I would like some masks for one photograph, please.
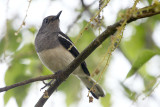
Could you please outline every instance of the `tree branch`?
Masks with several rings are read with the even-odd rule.
[[[46,93],[43,95],[42,96],[36,104],[35,107],[42,107],[51,95],[64,80],[68,78],[68,77],[81,63],[82,62],[97,48],[100,44],[102,44],[103,41],[112,35],[116,32],[118,27],[122,25],[121,24],[125,21],[124,20],[120,20],[120,21],[112,25],[107,27],[107,29],[94,40],[88,47],[84,49],[85,50],[80,53],[82,54],[80,54],[73,60],[71,64],[68,65],[66,69],[62,70],[62,72],[60,72],[60,74],[62,77],[56,80],[54,84],[48,88],[46,92],[48,97],[44,97]],[[138,19],[139,19],[152,16],[158,14],[160,14],[160,4],[154,4],[154,5],[139,9],[131,16],[127,18],[127,23],[129,23]]]
[[[20,82],[17,83],[12,85],[1,88],[0,87],[0,92],[6,91],[10,89],[24,85],[37,81],[41,81],[51,79],[55,79],[56,77],[56,75],[54,74],[50,75],[43,76],[32,78],[31,79]]]
[[[82,62],[99,46],[103,41],[112,35],[116,32],[118,27],[124,22],[124,20],[120,20],[120,21],[112,25],[107,27],[107,29],[94,40],[79,56],[75,58],[75,60],[65,69],[58,73],[50,75],[44,76],[42,76],[34,78],[17,83],[12,85],[1,88],[0,87],[0,92],[6,91],[13,88],[24,85],[37,81],[39,81],[51,79],[57,79],[52,86],[50,86],[46,92],[47,92],[48,98],[42,96],[39,100],[35,106],[36,107],[42,107],[48,99],[50,96],[64,80],[68,78],[68,77],[81,63]],[[137,10],[132,16],[128,17],[127,22],[128,23],[129,23],[138,19],[139,19],[152,16],[158,14],[160,14],[160,4],[154,4],[154,5],[142,8]]]

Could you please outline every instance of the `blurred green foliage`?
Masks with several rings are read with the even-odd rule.
[[[5,77],[5,84],[10,85],[30,78],[42,75],[47,75],[53,73],[49,70],[44,66],[43,66],[38,57],[35,51],[34,45],[32,42],[27,44],[21,44],[23,38],[22,31],[16,36],[13,34],[17,31],[14,30],[12,25],[13,23],[10,19],[7,22],[7,27],[5,36],[0,40],[0,58],[9,57],[10,61],[8,65],[9,66],[6,72]],[[142,22],[136,22],[129,24],[134,28],[135,32],[134,31],[129,40],[122,40],[119,47],[120,51],[132,65],[131,69],[128,72],[126,79],[134,75],[139,75],[143,79],[145,87],[144,93],[147,93],[151,91],[157,80],[157,78],[149,74],[146,70],[146,63],[153,57],[160,54],[160,50],[158,46],[154,42],[151,37],[154,31],[155,25],[160,20],[160,16],[158,15],[146,19]],[[66,105],[69,106],[73,103],[80,101],[81,97],[81,90],[80,81],[75,77],[71,75],[58,89],[66,94]],[[100,60],[106,53],[107,49],[111,43],[111,39],[109,38],[90,55],[86,60],[90,73],[94,72]],[[29,90],[30,84],[24,86],[18,87],[5,92],[4,97],[4,101],[6,105],[11,97],[14,97],[19,107],[21,106]],[[77,43],[75,44],[80,52],[90,44],[96,37],[94,30],[96,30],[90,26],[83,32],[83,36],[79,39]],[[135,101],[137,97],[137,93],[122,83],[121,84],[125,92],[124,94],[131,100]],[[112,104],[111,100],[112,94],[107,92],[105,97],[101,99],[101,103],[103,107],[110,107]],[[27,29],[34,37],[36,35],[37,29],[32,26]],[[79,22],[79,28],[83,29],[88,22],[84,20]],[[77,35],[73,35],[71,38],[73,42],[79,33],[78,31]],[[100,69],[104,67],[105,63],[102,63]],[[103,77],[101,81],[103,83],[105,78],[103,73]],[[153,0],[148,0],[148,3],[151,4]],[[120,19],[119,15],[116,19]],[[74,86],[74,91],[73,89]]]
[[[129,70],[127,75],[126,78],[127,79],[132,76],[135,75],[139,75],[143,80],[143,81],[145,88],[143,92],[142,93],[146,94],[151,92],[152,90],[153,92],[153,86],[154,88],[156,81],[157,83],[157,77],[153,76],[146,71],[146,65],[149,60],[156,55],[160,55],[160,51],[159,47],[155,44],[152,38],[153,33],[157,22],[159,22],[160,16],[158,15],[145,19],[145,21],[144,22],[140,21],[138,22],[134,22],[130,24],[134,29],[135,32],[133,32],[130,38],[125,40],[122,39],[122,41],[120,45],[120,50],[132,65],[131,69]],[[129,88],[131,86],[125,86],[123,83],[122,86],[124,88],[126,95],[129,98],[133,101],[136,101],[139,94]]]
[[[3,55],[1,54],[5,52],[3,51],[7,51],[5,50],[12,52],[16,51],[16,50],[20,44],[20,42],[21,44],[22,34],[18,34],[17,36],[14,35],[15,31],[13,28],[12,24],[11,26],[12,22],[13,21],[7,21],[7,27],[5,36],[3,37],[0,43],[0,56]]]
[[[132,67],[129,72],[128,71],[127,78],[128,78],[134,74],[135,74],[138,69],[142,66],[155,55],[159,53],[157,53],[151,50],[142,50],[142,52],[140,52],[137,56],[137,57],[134,62],[133,61]]]

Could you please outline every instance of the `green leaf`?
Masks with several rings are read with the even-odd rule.
[[[11,66],[10,66],[5,75],[5,83],[6,85],[10,85],[16,83],[30,78],[31,76],[26,74],[25,71],[26,65],[22,64],[21,63],[16,61],[15,63],[14,60]],[[10,90],[12,91],[8,91],[5,93],[4,100],[5,105],[9,100],[9,98],[14,97],[16,100],[18,105],[21,106],[22,102],[27,94],[28,89],[29,85],[24,86],[18,87],[17,88]]]
[[[32,26],[32,28],[31,26],[28,30],[33,34],[35,34],[37,32],[36,28]]]
[[[14,96],[14,91],[13,90],[9,90],[6,92],[5,93],[3,97],[4,97],[4,104],[6,105],[8,102],[10,98]]]
[[[30,86],[30,84],[27,85],[19,87],[18,88],[14,90],[14,98],[15,98],[17,103],[19,107],[21,107],[22,104],[24,100],[28,93],[28,90]],[[28,79],[27,77],[26,79]]]
[[[27,65],[26,70],[29,70],[29,73],[31,73],[33,77],[34,76],[40,75],[37,73],[42,73],[43,69],[41,68],[42,64],[39,59],[37,54],[36,53],[35,48],[33,44],[27,44],[22,47],[22,48],[15,52],[13,56],[14,60],[20,61],[27,60],[29,61],[28,66]]]
[[[111,107],[111,94],[108,93],[104,96],[106,97],[101,98],[100,100],[103,107]]]
[[[0,42],[0,57],[3,52],[4,54],[5,48],[5,39],[3,38]]]
[[[144,84],[145,88],[143,92],[146,94],[148,94],[148,92],[150,92],[153,88],[157,81],[157,77],[155,77],[149,74],[146,70],[146,66],[147,65],[143,66],[139,69],[139,72],[138,72],[141,77],[142,77]]]
[[[150,5],[151,5],[153,0],[147,0],[149,4]]]
[[[131,77],[132,75],[136,73],[136,71],[148,61],[155,55],[158,54],[154,51],[150,50],[144,50],[140,52],[137,57],[133,63],[132,67],[126,77],[127,78]]]
[[[137,93],[133,91],[126,86],[122,83],[121,84],[121,85],[123,88],[127,97],[133,101],[136,101],[137,97]]]
[[[136,32],[133,34],[129,40],[122,40],[121,44],[120,45],[122,50],[125,54],[129,61],[133,62],[136,56],[141,50],[145,48],[146,41],[145,40],[145,33],[144,24],[140,24],[139,26],[135,26],[135,28]]]
[[[13,58],[17,59],[18,60],[25,58],[33,58],[38,59],[38,57],[36,53],[35,48],[33,44],[27,44],[25,45],[21,48],[21,49],[16,51],[13,56]]]
[[[28,48],[24,46],[24,47],[19,50],[20,51],[15,52],[15,55],[13,55],[13,60],[12,60],[10,65],[5,75],[5,84],[8,85],[14,84],[18,82],[23,81],[32,77],[34,75],[27,73],[27,69],[29,65],[25,64],[23,64],[23,59],[26,58],[27,54],[29,58],[29,56],[32,58],[27,52],[29,52]],[[15,98],[18,105],[21,106],[24,99],[27,94],[28,89],[30,85],[24,85],[26,86],[21,86],[13,89],[6,92],[4,96],[4,103],[6,104],[12,96],[13,97]]]
[[[147,77],[143,77],[145,88],[144,93],[146,93],[150,92],[153,88],[157,81],[157,78],[153,76],[149,75],[145,76]]]
[[[17,32],[13,29],[12,25],[12,21],[7,21],[7,31],[5,32],[7,32],[0,42],[0,56],[3,52],[4,54],[4,51],[8,50],[11,51],[11,52],[16,50],[19,46],[21,42],[22,38],[22,36],[20,32],[19,34],[15,36],[15,32]]]
[[[46,75],[53,74],[53,72],[43,65],[42,62],[40,62],[43,70],[42,71],[42,75]]]

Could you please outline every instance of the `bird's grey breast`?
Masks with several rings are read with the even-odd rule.
[[[40,32],[42,33],[38,33],[35,39],[35,47],[37,52],[41,52],[41,51],[54,48],[58,46],[59,45],[60,45],[58,41],[58,35],[57,37],[58,33],[58,32],[51,33],[45,32],[47,33]]]

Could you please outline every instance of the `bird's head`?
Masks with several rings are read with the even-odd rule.
[[[62,11],[60,11],[57,15],[53,16],[49,16],[45,18],[44,19],[42,25],[40,29],[42,32],[47,32],[49,30],[55,32],[56,32],[60,31],[59,24],[60,20],[59,22],[59,18],[60,16]]]

